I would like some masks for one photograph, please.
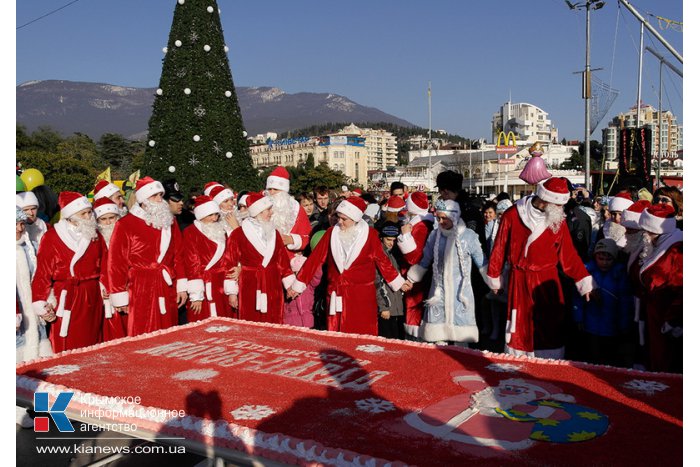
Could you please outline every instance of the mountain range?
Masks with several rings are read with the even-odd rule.
[[[103,133],[118,133],[130,139],[142,139],[146,137],[156,88],[134,88],[101,83],[78,82],[62,80],[27,81],[16,87],[16,121],[32,132],[40,126],[47,125],[66,136],[78,131],[97,140]],[[412,123],[374,108],[361,105],[338,94],[305,92],[289,94],[276,87],[235,87],[245,126],[249,136],[270,131],[280,134],[290,130],[328,123],[357,122],[386,122],[408,127],[415,127]]]

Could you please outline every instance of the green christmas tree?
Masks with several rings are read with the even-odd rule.
[[[253,168],[248,144],[227,55],[229,49],[225,44],[216,0],[177,0],[167,47],[163,49],[165,54],[159,87],[156,92],[152,115],[149,122],[149,132],[142,174],[161,180],[176,178],[185,194],[202,187],[207,181],[225,182],[235,190],[256,190],[261,188],[257,171]]]

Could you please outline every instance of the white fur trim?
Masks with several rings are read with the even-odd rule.
[[[186,278],[181,278],[177,280],[176,285],[176,291],[177,293],[186,292],[187,290],[188,279]]]
[[[225,279],[224,282],[224,293],[227,295],[237,295],[239,291],[238,286],[238,282],[230,279]]]
[[[361,220],[364,213],[358,208],[351,203],[344,199],[339,205],[335,211],[345,215],[349,217],[352,221],[358,222]]]
[[[234,198],[235,196],[232,190],[226,188],[216,195],[213,199],[214,202],[218,205],[230,198]]]
[[[85,195],[77,198],[61,209],[61,216],[63,219],[67,219],[79,212],[85,209],[92,209],[92,205]]]
[[[205,272],[206,271],[210,270],[222,257],[225,250],[225,246],[226,240],[224,239],[219,242],[215,242],[211,239],[206,236],[203,231],[203,225],[201,221],[195,219],[194,223],[195,227],[211,242],[216,244],[216,249],[213,256],[209,261],[205,268]],[[226,226],[227,224],[223,224]]]
[[[639,228],[655,234],[667,234],[673,232],[676,228],[676,220],[674,217],[666,218],[662,218],[649,214],[647,208],[640,214],[639,224]]]
[[[47,302],[45,301],[35,301],[33,302],[32,303],[32,307],[36,315],[41,316],[45,314],[46,314],[45,305],[46,307]]]
[[[213,183],[213,184],[204,189],[203,193],[207,196],[210,196],[211,191],[216,187],[223,187],[223,185],[219,183]]]
[[[65,246],[74,252],[69,268],[71,275],[74,276],[74,267],[78,260],[83,256],[90,245],[92,239],[82,238],[76,242],[69,232],[69,225],[67,219],[62,219],[56,223],[54,227],[58,236]]]
[[[500,276],[496,278],[493,278],[487,275],[484,280],[487,286],[490,290],[500,290],[502,286],[501,284],[501,280]]]
[[[544,201],[559,205],[563,205],[567,203],[570,198],[570,194],[568,191],[565,193],[559,193],[549,190],[544,186],[544,182],[540,182],[537,186],[536,193],[537,196]]]
[[[395,279],[388,283],[388,284],[394,292],[395,292],[401,289],[405,282],[405,280],[399,273]]]
[[[267,178],[266,185],[266,189],[271,189],[269,188],[281,190],[287,192],[289,192],[290,187],[290,183],[289,179],[272,175]]]
[[[196,279],[192,280],[187,280],[187,292],[189,296],[190,301],[202,301],[204,298],[204,281],[201,279]]]
[[[301,249],[302,243],[302,237],[299,235],[290,233],[289,235],[293,238],[293,243],[287,245],[288,250],[297,250]]]
[[[417,206],[412,200],[411,196],[409,196],[406,200],[406,207],[409,213],[418,215],[422,216],[428,214],[428,209],[423,209]]]
[[[407,279],[414,283],[420,282],[425,275],[428,269],[424,267],[420,266],[420,264],[415,264],[408,270],[407,275]]]
[[[39,204],[38,199],[34,193],[30,191],[24,191],[26,192],[16,193],[16,205],[22,209],[30,206],[34,206],[38,207]]]
[[[406,234],[400,234],[397,239],[398,248],[401,252],[405,254],[413,252],[417,249],[417,245],[414,238],[410,232]]]
[[[161,239],[159,247],[159,256],[156,262],[161,263],[165,256],[169,247],[171,239],[172,234],[171,229],[172,225],[170,226],[166,226],[161,229]]]
[[[360,253],[367,241],[369,233],[369,225],[364,221],[359,221],[356,227],[359,231],[355,240],[351,246],[346,258],[339,236],[340,229],[337,225],[333,227],[330,243],[331,251],[336,266],[341,274],[347,269],[351,267],[354,262],[359,256]]]
[[[127,306],[129,303],[129,299],[128,291],[122,292],[110,293],[110,301],[113,307],[118,307]]]
[[[95,201],[101,198],[106,197],[110,197],[114,194],[120,191],[120,190],[116,185],[112,183],[108,183],[108,184],[96,193],[95,193],[93,198]]]
[[[643,263],[640,269],[640,275],[659,260],[668,250],[672,245],[683,241],[683,232],[677,229],[669,234],[664,234],[657,239],[657,243],[652,252],[648,257],[643,260]]]
[[[150,197],[158,193],[166,194],[163,185],[157,180],[147,184],[140,189],[135,192],[137,203],[141,204],[147,200]]]
[[[200,221],[204,218],[212,214],[219,213],[220,211],[218,203],[212,201],[208,201],[194,208],[194,214],[196,219]]]
[[[608,210],[612,212],[622,212],[626,210],[635,203],[631,200],[627,199],[623,197],[613,197],[610,201],[608,205]]]
[[[640,229],[639,221],[641,216],[641,212],[636,212],[625,210],[622,214],[622,218],[621,225],[625,227],[625,228]]]
[[[97,219],[107,214],[114,214],[119,216],[120,212],[118,206],[114,203],[109,203],[93,208],[95,215]]]
[[[291,287],[294,282],[295,282],[296,278],[295,274],[291,274],[281,279],[285,290]]]
[[[469,342],[478,342],[478,328],[476,325],[470,326],[459,326],[448,323],[432,323],[422,322],[420,333],[420,337],[424,340],[429,342],[446,341]]]
[[[576,283],[576,288],[579,294],[582,296],[587,293],[590,293],[594,288],[596,284],[591,275],[585,277]]]
[[[273,206],[273,204],[269,196],[265,196],[260,199],[247,208],[249,213],[250,217],[255,217],[265,210]]]
[[[299,281],[300,280],[295,280],[292,284],[291,286],[292,290],[298,293],[303,293],[307,287],[308,286],[304,283]]]
[[[414,337],[418,338],[419,336],[420,327],[416,325],[412,325],[404,324],[404,329],[406,334],[411,336]]]
[[[277,235],[274,235],[269,241],[265,243],[258,233],[257,229],[249,217],[242,222],[241,227],[243,230],[245,236],[250,242],[259,254],[263,257],[262,266],[266,268],[271,260],[274,253]]]

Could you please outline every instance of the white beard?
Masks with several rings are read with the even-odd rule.
[[[272,210],[272,216],[271,220],[279,232],[286,235],[289,234],[296,221],[296,216],[294,198],[287,193],[283,192],[279,192],[270,197],[273,205]]]
[[[453,226],[451,229],[445,229],[441,226],[438,223],[438,227],[442,235],[446,237],[454,236],[456,232],[456,229],[454,225]]]
[[[341,243],[343,250],[347,253],[357,238],[359,234],[359,229],[356,225],[349,227],[345,230],[338,230],[339,239]]]
[[[557,233],[566,217],[562,206],[557,205],[550,203],[548,203],[545,208],[545,221],[546,225],[553,233]]]
[[[243,212],[237,209],[234,212],[234,213],[239,224],[245,219],[249,217],[249,214],[247,210]]]
[[[626,234],[627,242],[623,249],[624,253],[633,254],[641,248],[642,242],[642,237],[643,231],[639,231],[634,233],[627,231]]]
[[[654,247],[653,240],[651,236],[647,231],[642,232],[641,241],[642,247],[641,251],[639,255],[640,262],[647,258],[653,251]]]
[[[614,240],[616,243],[625,236],[626,231],[625,227],[612,221],[613,220],[606,220],[603,226],[603,231],[604,237]]]
[[[215,222],[207,223],[201,223],[201,230],[204,235],[209,239],[217,243],[221,243],[225,241],[226,237],[226,230],[224,224],[220,221]]]
[[[100,233],[103,237],[107,245],[108,247],[110,242],[110,241],[114,228],[116,224],[114,223],[107,225],[99,224],[98,222],[97,228]]]
[[[145,213],[145,222],[152,227],[160,230],[164,228],[169,227],[172,223],[174,216],[170,210],[166,200],[159,203],[154,203],[147,200],[141,205]]]
[[[119,215],[120,217],[124,217],[127,213],[128,215],[128,209],[126,205],[123,206],[123,207],[119,209]]]
[[[97,223],[94,218],[86,219],[76,218],[72,218],[70,224],[70,228],[73,233],[75,233],[77,238],[86,238],[92,240],[97,237]]]
[[[262,237],[262,240],[266,243],[270,242],[276,234],[276,229],[274,223],[271,221],[263,221],[256,218],[251,219],[255,226],[259,228],[259,231]]]

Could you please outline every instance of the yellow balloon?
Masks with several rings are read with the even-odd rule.
[[[20,177],[25,184],[27,191],[31,191],[36,187],[44,184],[44,176],[39,170],[32,168],[23,171]]]

